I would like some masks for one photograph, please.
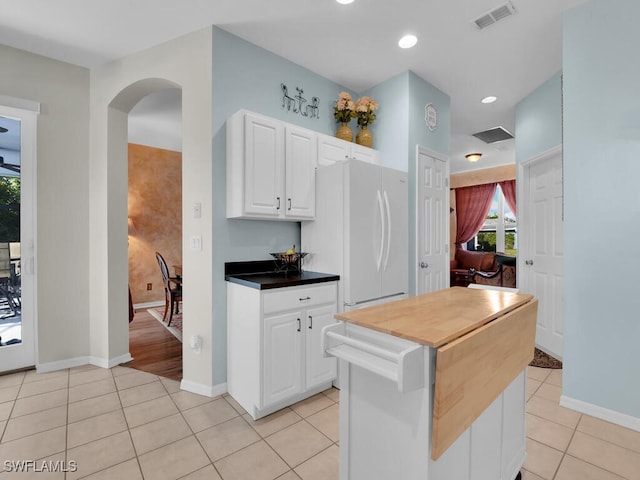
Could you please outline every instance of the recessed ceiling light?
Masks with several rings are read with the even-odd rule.
[[[338,3],[346,5],[347,4],[353,3],[354,0],[336,0]]]
[[[480,101],[484,104],[489,104],[494,102],[498,99],[497,98],[496,96],[488,96],[484,98]]]
[[[399,41],[398,44],[400,47],[405,49],[410,48],[416,45],[417,41],[417,37],[414,35],[409,35],[411,34],[403,36]]]

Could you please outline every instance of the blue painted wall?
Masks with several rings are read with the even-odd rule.
[[[640,259],[633,246],[640,235],[640,198],[637,193],[640,176],[640,63],[638,59],[640,4],[637,0],[618,0],[613,9],[610,0],[593,0],[565,14],[563,27],[565,226],[565,295],[564,394],[569,397],[640,419],[640,278]]]
[[[230,261],[262,260],[271,258],[268,252],[285,250],[293,244],[300,245],[300,227],[298,222],[281,222],[226,219],[226,119],[240,109],[246,109],[326,134],[334,134],[336,126],[333,116],[333,105],[338,95],[344,88],[285,59],[245,41],[214,26],[213,31],[213,190],[214,218],[213,229],[214,313],[214,384],[224,383],[226,379],[226,289],[224,277],[224,263]],[[296,85],[304,90],[304,97],[310,101],[313,96],[320,97],[319,120],[305,117],[282,108],[281,82],[288,86],[290,96],[294,96]]]
[[[226,382],[226,287],[224,279],[224,262],[269,259],[268,252],[286,249],[292,244],[300,244],[300,223],[226,219],[226,119],[240,109],[247,109],[319,132],[331,135],[335,133],[336,123],[333,117],[333,105],[340,92],[349,90],[302,67],[218,28],[213,27],[213,188],[214,216],[213,229],[214,313],[214,385]],[[416,142],[446,155],[449,151],[449,98],[411,72],[405,72],[363,93],[372,96],[380,105],[377,118],[372,127],[375,148],[381,151],[383,164],[409,172],[410,198],[409,219],[415,218],[415,149]],[[288,86],[290,96],[295,95],[295,87],[299,85],[308,101],[314,96],[320,97],[319,119],[310,119],[282,108],[281,82]],[[424,107],[426,103],[436,103],[440,117],[440,125],[436,132],[427,132],[424,121]],[[410,264],[415,266],[415,228],[410,220]],[[350,125],[354,132],[359,128],[353,119]],[[410,274],[410,287],[415,291],[414,280]],[[358,94],[350,92],[356,100]]]
[[[431,150],[448,156],[450,152],[450,97],[412,72],[408,72],[409,88],[409,137],[410,165],[415,166],[415,149],[418,144]],[[438,125],[435,130],[431,131],[427,128],[425,120],[425,108],[430,102],[437,110]]]
[[[415,270],[417,264],[416,251],[416,177],[417,173],[416,162],[416,146],[420,145],[448,157],[450,149],[450,100],[448,96],[411,71],[406,71],[370,89],[365,93],[381,103],[379,119],[374,123],[373,131],[375,140],[374,147],[380,150],[383,165],[408,172],[409,184],[408,192],[409,220],[408,256],[409,272],[409,294],[416,295]],[[432,103],[438,112],[438,126],[433,132],[428,129],[425,122],[425,105]]]
[[[448,157],[450,150],[450,97],[412,72],[408,72],[409,88],[409,135],[408,139],[409,147],[409,220],[409,293],[414,296],[417,292],[415,271],[418,261],[416,255],[416,219],[417,177],[416,146],[420,145]],[[425,119],[425,106],[430,103],[437,109],[437,128],[432,131],[428,129]]]
[[[368,90],[366,94],[374,99],[380,105],[376,120],[370,129],[374,137],[373,148],[379,150],[383,165],[403,171],[408,171],[408,148],[407,137],[409,129],[409,119],[408,113],[409,98],[408,71],[390,79]]]
[[[562,143],[562,96],[561,72],[558,72],[530,94],[517,105],[516,112],[515,149],[516,162],[524,161],[550,149]]]

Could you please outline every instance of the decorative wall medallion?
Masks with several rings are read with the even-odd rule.
[[[437,109],[430,103],[425,106],[425,121],[427,126],[430,131],[434,131],[437,127]]]
[[[298,113],[303,116],[306,117],[319,119],[319,97],[312,97],[311,102],[307,105],[307,100],[302,96],[304,92],[302,89],[296,86],[295,88],[297,92],[293,97],[289,95],[288,88],[284,83],[281,83],[282,97],[282,108],[294,113]]]

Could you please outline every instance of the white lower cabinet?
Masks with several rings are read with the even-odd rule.
[[[228,392],[255,419],[259,418],[329,388],[337,374],[336,358],[325,358],[321,349],[321,331],[324,326],[337,321],[333,318],[337,310],[337,282],[332,282],[267,290],[259,290],[227,281],[228,353]]]
[[[264,317],[264,353],[263,402],[264,406],[272,405],[299,394],[303,388],[302,368],[301,359],[302,354],[301,329],[300,325],[302,315],[301,311],[293,312]]]

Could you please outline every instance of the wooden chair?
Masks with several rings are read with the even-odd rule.
[[[167,325],[168,327],[171,323],[174,310],[176,314],[179,313],[179,304],[182,300],[182,290],[181,279],[176,277],[170,277],[166,262],[163,257],[159,252],[155,252],[156,258],[160,268],[164,286],[165,294],[165,309],[163,317],[163,322],[167,316],[167,312],[169,312],[169,317]],[[173,283],[176,286],[172,286]]]

